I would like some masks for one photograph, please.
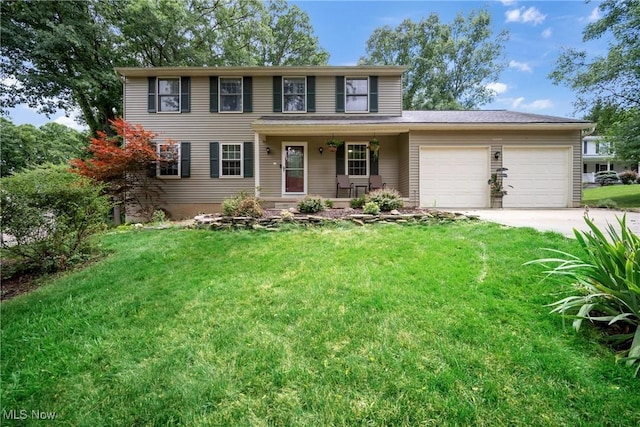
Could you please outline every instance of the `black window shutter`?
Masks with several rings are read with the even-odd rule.
[[[344,175],[345,173],[345,144],[344,144],[339,147],[337,147],[336,156],[336,175]]]
[[[219,169],[219,142],[210,142],[210,178],[219,178],[220,174]]]
[[[248,112],[248,113],[252,112],[252,77],[243,77],[243,112]]]
[[[253,169],[254,171],[254,159],[253,146],[253,142],[243,142],[244,168],[244,178],[254,177]]]
[[[370,175],[379,175],[379,157],[374,156],[374,152],[373,151],[369,151],[369,153]]]
[[[186,113],[190,112],[190,85],[191,77],[181,77],[181,112]]]
[[[369,81],[370,88],[369,89],[369,112],[378,112],[378,76],[370,76]]]
[[[148,77],[148,112],[150,113],[154,113],[157,111],[156,108],[156,77]]]
[[[316,112],[316,103],[315,80],[315,76],[307,76],[307,112]]]
[[[336,76],[336,112],[345,112],[345,80],[344,76]]]
[[[273,76],[273,112],[282,112],[282,76]]]
[[[209,98],[210,104],[210,112],[219,112],[218,101],[218,76],[210,76],[209,80],[210,82],[210,91]]]
[[[152,161],[148,163],[147,176],[152,178],[157,176],[157,161]],[[150,143],[150,144],[154,152],[157,152],[157,144],[153,142]]]
[[[180,155],[181,166],[180,167],[181,173],[181,177],[185,178],[190,177],[190,169],[191,147],[191,142],[181,142]]]

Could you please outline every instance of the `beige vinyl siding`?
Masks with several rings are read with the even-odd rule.
[[[411,132],[410,137],[409,170],[410,194],[418,193],[420,186],[419,177],[419,152],[421,146],[462,146],[467,145],[491,146],[491,163],[492,173],[498,167],[502,166],[502,158],[497,162],[493,157],[494,151],[502,151],[503,145],[518,146],[569,146],[573,147],[572,184],[571,193],[573,206],[579,206],[581,201],[581,160],[580,156],[581,142],[579,131],[537,131],[533,130],[513,131],[497,131],[441,132]]]
[[[404,133],[399,136],[397,145],[398,161],[398,184],[397,189],[403,196],[409,198],[413,204],[414,200],[410,192],[409,175],[410,170],[409,165],[409,145],[410,138],[408,133]]]
[[[242,191],[253,193],[255,186],[255,178],[210,178],[209,145],[211,141],[243,143],[254,140],[254,133],[251,128],[251,123],[260,115],[256,113],[209,113],[209,81],[208,77],[191,77],[191,113],[147,113],[147,78],[128,78],[125,87],[125,96],[126,102],[125,119],[130,122],[140,124],[146,129],[158,134],[157,140],[162,141],[167,139],[191,142],[191,177],[187,178],[162,180],[163,193],[160,198],[165,204],[190,204],[219,203],[225,198]],[[261,97],[257,93],[263,89],[260,80],[265,80],[256,78],[253,83],[254,101],[254,112]]]
[[[380,76],[378,79],[378,113],[359,113],[369,115],[385,115],[398,116],[402,115],[402,82],[401,77]],[[335,113],[335,86],[336,84],[334,76],[322,76],[316,78],[316,106],[317,112],[307,114],[326,115],[345,115],[345,113]],[[355,113],[346,113],[352,115]]]
[[[261,169],[260,193],[261,197],[267,199],[282,197],[282,142],[294,143],[307,142],[308,169],[308,194],[319,195],[326,198],[334,198],[336,187],[336,154],[329,151],[325,142],[333,136],[329,135],[325,137],[313,137],[269,136],[261,146],[260,171]],[[378,138],[380,142],[379,163],[379,173],[390,188],[398,188],[401,159],[398,149],[398,141],[396,136],[382,136]],[[335,136],[348,142],[358,142],[367,143],[370,137],[365,135],[344,137],[335,134]],[[368,177],[350,179],[355,184],[364,185],[368,184]],[[270,155],[266,155],[266,145],[271,149]],[[319,151],[319,147],[323,147],[323,155]]]

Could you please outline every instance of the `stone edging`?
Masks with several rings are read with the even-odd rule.
[[[218,214],[207,214],[199,215],[194,218],[194,228],[214,230],[245,229],[262,229],[273,230],[277,229],[283,224],[316,225],[336,224],[342,221],[352,222],[358,225],[363,226],[367,224],[382,223],[411,224],[427,224],[471,220],[478,220],[479,216],[465,215],[458,213],[429,210],[425,212],[406,214],[401,213],[376,215],[362,214],[353,214],[339,218],[329,218],[321,216],[308,215],[275,216],[263,218],[241,217],[231,217]]]

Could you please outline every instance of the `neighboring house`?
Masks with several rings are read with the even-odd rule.
[[[380,175],[387,186],[399,190],[408,206],[448,208],[486,208],[491,206],[489,181],[498,168],[507,168],[504,184],[508,193],[503,199],[503,207],[576,207],[581,203],[582,163],[582,130],[593,126],[587,121],[505,111],[402,111],[402,75],[405,69],[397,66],[326,66],[322,67],[116,68],[124,86],[124,118],[159,134],[159,153],[167,153],[161,141],[168,138],[182,143],[174,147],[180,160],[156,170],[163,189],[164,208],[175,218],[218,210],[223,200],[242,191],[256,194],[270,207],[284,207],[309,194],[335,199],[336,205],[348,205],[347,191],[336,197],[336,175],[346,174],[362,195],[370,175]],[[325,143],[333,137],[346,142],[335,154]],[[376,138],[380,143],[378,157],[368,150],[369,140]]]
[[[606,142],[602,136],[585,136],[582,140],[583,172],[583,183],[595,183],[595,173],[602,171],[615,170],[614,159],[614,155],[608,142]]]

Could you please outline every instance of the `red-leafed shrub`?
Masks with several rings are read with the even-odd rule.
[[[154,140],[158,135],[145,129],[139,124],[133,125],[121,118],[111,121],[116,136],[108,136],[105,132],[97,131],[97,137],[92,138],[88,151],[92,154],[89,159],[74,159],[70,162],[73,171],[83,176],[88,177],[106,184],[109,192],[114,198],[117,203],[127,204],[131,207],[138,208],[134,214],[150,217],[157,207],[157,197],[160,191],[158,186],[153,184],[152,178],[156,175],[148,173],[155,170],[155,164],[160,160],[155,147]]]

